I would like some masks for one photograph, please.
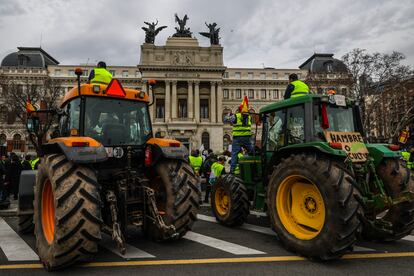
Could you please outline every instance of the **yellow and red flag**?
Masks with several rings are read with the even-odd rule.
[[[36,111],[36,110],[33,105],[32,105],[29,97],[28,96],[26,103],[26,112],[29,113]]]
[[[244,96],[243,100],[239,108],[239,109],[241,113],[248,113],[249,111],[248,103],[248,99],[247,96]]]

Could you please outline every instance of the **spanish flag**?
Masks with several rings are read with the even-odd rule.
[[[247,96],[244,96],[243,100],[239,108],[239,109],[241,113],[248,113],[249,111],[248,103],[248,99]]]
[[[35,111],[36,111],[36,110],[33,105],[32,105],[29,97],[28,96],[26,103],[26,111],[27,113],[31,113]]]

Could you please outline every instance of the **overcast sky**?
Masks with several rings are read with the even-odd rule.
[[[302,0],[298,1],[262,0],[149,0],[0,0],[0,59],[20,46],[41,46],[62,64],[93,64],[98,60],[104,60],[110,65],[137,65],[139,61],[139,47],[144,41],[143,21],[159,21],[159,26],[164,25],[169,26],[156,37],[155,45],[164,45],[166,38],[174,33],[174,12],[181,17],[187,14],[189,18],[187,25],[199,41],[201,46],[209,46],[209,40],[197,33],[207,30],[204,22],[210,23],[216,22],[220,28],[221,44],[224,48],[224,64],[229,67],[255,67],[296,68],[315,52],[333,53],[339,58],[354,48],[364,48],[371,52],[377,51],[382,52],[400,51],[407,56],[406,64],[414,65],[414,0],[387,1],[327,0]]]

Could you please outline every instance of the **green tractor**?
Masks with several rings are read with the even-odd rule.
[[[391,241],[400,239],[410,233],[414,227],[414,179],[402,161],[395,145],[379,144],[371,144],[364,142],[359,107],[351,100],[341,95],[308,95],[267,105],[260,112],[260,118],[263,123],[261,149],[252,156],[245,156],[239,159],[240,172],[237,176],[230,174],[222,176],[213,188],[211,204],[213,213],[218,221],[227,226],[238,226],[244,223],[250,210],[268,213],[270,222],[280,241],[287,249],[312,259],[329,260],[338,258],[351,250],[357,238],[380,241]]]

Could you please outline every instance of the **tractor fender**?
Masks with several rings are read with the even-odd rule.
[[[374,164],[376,168],[379,165],[383,159],[384,158],[400,158],[400,154],[396,151],[392,151],[388,146],[388,144],[366,144],[369,154],[374,160]]]
[[[33,210],[34,190],[35,181],[36,181],[37,170],[23,170],[20,175],[19,188],[18,214],[19,215],[24,215],[33,214]]]
[[[48,143],[42,145],[42,151],[44,155],[48,154],[59,153],[64,154],[67,159],[75,163],[96,163],[106,161],[108,157],[107,153],[103,145],[92,138],[88,137],[61,137],[50,140]]]
[[[174,159],[187,161],[189,153],[187,148],[181,143],[179,141],[167,139],[151,138],[147,143],[151,149],[152,159],[151,166],[157,163],[161,159]]]

